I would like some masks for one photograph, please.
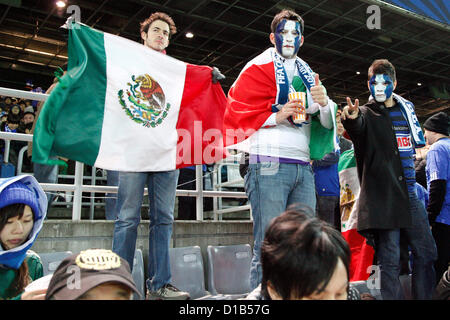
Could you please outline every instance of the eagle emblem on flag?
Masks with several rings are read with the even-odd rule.
[[[167,116],[170,109],[170,104],[166,102],[164,91],[157,81],[147,74],[137,76],[133,75],[131,77],[132,82],[127,83],[128,88],[125,90],[118,90],[119,101],[127,115],[134,121],[146,127],[151,127],[153,128],[161,124]]]

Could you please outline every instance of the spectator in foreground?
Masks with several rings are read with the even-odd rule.
[[[128,262],[110,250],[98,249],[90,249],[71,255],[63,260],[56,270],[51,279],[47,289],[46,300],[131,300],[133,292],[139,293],[133,280]]]
[[[24,292],[25,287],[32,281],[42,277],[43,275],[43,267],[38,255],[29,250],[35,241],[44,221],[47,209],[47,200],[44,192],[34,177],[26,175],[4,179],[0,179],[0,299],[27,300],[43,300],[45,295],[45,290],[39,290]]]
[[[261,249],[262,277],[262,283],[246,298],[260,300],[344,300],[348,299],[349,281],[349,273],[350,251],[347,243],[338,230],[329,224],[322,221],[314,216],[314,212],[310,209],[288,209],[287,211],[272,220],[265,234]]]

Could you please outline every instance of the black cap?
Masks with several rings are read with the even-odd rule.
[[[450,119],[448,115],[444,112],[440,112],[436,114],[427,119],[424,124],[424,128],[429,131],[440,133],[445,135],[449,135]]]

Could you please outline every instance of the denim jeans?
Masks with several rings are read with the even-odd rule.
[[[33,162],[33,174],[37,181],[41,183],[57,183],[58,179],[58,165],[48,165],[36,163]],[[48,209],[49,209],[55,197],[54,194],[48,193],[46,193],[47,198],[48,202]]]
[[[437,257],[437,251],[435,242],[432,236],[425,208],[418,198],[415,192],[409,194],[410,202],[410,209],[412,220],[412,224],[410,228],[401,229],[405,236],[411,249],[413,257],[412,278],[412,294],[414,299],[431,299],[435,282],[435,272],[433,264]],[[377,234],[375,238],[375,247],[376,253],[380,267],[380,273],[381,295],[384,300],[395,300],[404,299],[404,296],[399,278],[401,265],[400,260],[400,229],[391,229],[389,230],[377,230]]]
[[[117,205],[117,194],[115,193],[107,193],[106,196],[107,197],[105,201],[105,216],[106,220],[116,220],[117,216],[118,217],[116,203]],[[118,186],[119,176],[119,171],[107,170],[107,186]]]
[[[149,235],[148,271],[147,288],[151,291],[155,291],[167,284],[171,281],[169,253],[170,241],[172,233],[174,207],[176,194],[176,190],[179,172],[177,169],[173,171],[159,172],[120,172],[119,177],[119,187],[117,203],[118,218],[115,223],[113,241],[113,251],[126,260],[132,269],[136,245],[137,231],[141,216],[141,207],[143,200],[143,194],[146,183],[147,184],[149,196],[149,220],[150,218]]]
[[[245,179],[245,189],[251,205],[253,218],[253,231],[254,241],[253,256],[251,264],[250,277],[250,282],[252,289],[256,288],[262,280],[262,272],[260,260],[260,251],[266,229],[272,219],[280,215],[290,205],[296,203],[309,206],[313,210],[315,209],[316,201],[314,179],[312,169],[309,165],[291,164],[272,162],[263,162],[259,163],[250,163]]]

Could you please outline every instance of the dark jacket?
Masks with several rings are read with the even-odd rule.
[[[375,229],[393,229],[411,227],[411,218],[408,192],[402,165],[399,154],[397,142],[388,111],[383,103],[378,103],[372,100],[360,108],[359,116],[355,120],[347,119],[342,122],[354,145],[358,176],[360,183],[360,194],[357,203],[358,222],[357,231],[369,239]]]

